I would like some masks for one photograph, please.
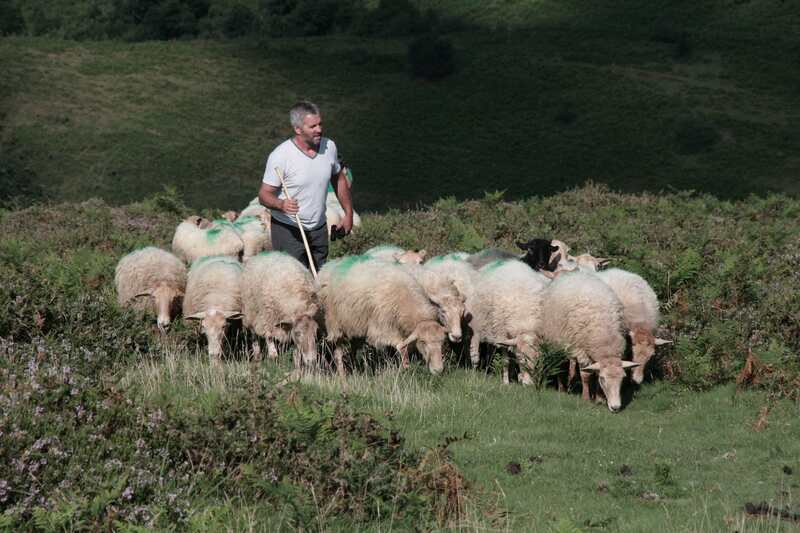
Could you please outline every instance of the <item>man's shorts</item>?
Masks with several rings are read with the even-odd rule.
[[[298,260],[309,268],[308,259],[300,231],[297,227],[289,225],[271,218],[271,239],[273,250],[285,252]],[[327,259],[329,246],[327,224],[313,230],[305,230],[306,236],[317,271],[321,269]]]

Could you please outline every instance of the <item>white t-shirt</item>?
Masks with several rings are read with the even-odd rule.
[[[281,188],[281,183],[275,170],[276,166],[281,169],[289,196],[298,202],[300,219],[304,229],[313,230],[325,225],[326,198],[328,185],[332,176],[338,174],[341,169],[337,156],[336,144],[330,139],[322,137],[318,152],[314,157],[310,157],[295,145],[292,138],[286,140],[273,150],[268,158],[262,182],[281,189],[277,197],[281,200],[285,197]],[[271,210],[272,216],[282,223],[297,226],[294,216],[290,216],[279,210]]]

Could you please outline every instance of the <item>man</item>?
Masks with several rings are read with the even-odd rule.
[[[336,144],[330,139],[322,136],[322,118],[318,107],[312,103],[303,101],[292,106],[289,116],[295,134],[274,149],[268,158],[259,195],[260,203],[270,209],[272,214],[271,233],[273,249],[286,252],[309,266],[307,256],[295,215],[298,215],[308,241],[316,268],[321,268],[328,256],[328,232],[325,218],[327,187],[331,184],[345,212],[340,224],[346,234],[351,231],[353,223],[353,212],[350,191],[343,168],[338,161]],[[283,192],[278,172],[281,172],[288,192],[288,198]]]

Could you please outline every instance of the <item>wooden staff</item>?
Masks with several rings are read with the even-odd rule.
[[[303,242],[307,255],[310,268],[315,280],[319,277],[318,276],[314,262],[306,236],[304,229],[299,217],[299,213],[296,213],[294,216],[301,234]],[[280,180],[284,196],[288,199],[290,198],[287,190],[282,171],[279,167],[275,167],[275,171]]]

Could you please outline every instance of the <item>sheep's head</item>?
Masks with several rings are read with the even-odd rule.
[[[221,218],[227,220],[227,221],[232,223],[236,221],[238,214],[236,211],[231,210],[223,213],[222,212]]]
[[[605,267],[611,261],[606,258],[597,258],[589,254],[583,254],[575,257],[570,257],[571,260],[575,262],[580,270],[587,271],[598,271]]]
[[[183,295],[183,291],[166,283],[160,283],[156,287],[136,295],[138,297],[149,297],[152,301],[157,314],[157,324],[160,330],[165,331],[171,323],[171,319],[176,313],[180,306],[180,300]]]
[[[200,320],[201,328],[207,338],[209,355],[213,357],[217,357],[221,356],[222,350],[222,342],[224,339],[228,321],[241,318],[241,313],[237,311],[223,311],[215,309],[211,309],[196,314],[184,317],[189,320]]]
[[[316,340],[318,324],[312,316],[304,315],[296,320],[291,333],[292,338],[296,349],[300,352],[303,362],[306,367],[314,368],[317,364],[317,357],[318,357]]]
[[[621,409],[621,389],[622,383],[625,377],[625,369],[638,367],[641,364],[635,362],[623,361],[617,358],[612,358],[593,363],[593,364],[581,369],[583,371],[593,372],[597,374],[599,384],[603,391],[606,397],[608,407],[611,412],[616,413]]]
[[[410,250],[403,252],[399,252],[393,256],[396,262],[403,264],[421,264],[424,260],[427,254],[426,249],[420,250]]]
[[[426,362],[431,373],[436,374],[441,373],[444,367],[443,360],[442,346],[444,341],[445,333],[445,328],[437,322],[433,321],[425,321],[419,323],[410,336],[401,343],[398,349],[403,349],[412,343],[416,342],[416,347]]]
[[[199,216],[189,216],[182,222],[186,223],[191,224],[201,229],[205,229],[211,226],[211,221]]]
[[[448,282],[441,285],[437,291],[430,298],[437,308],[439,321],[445,328],[448,334],[448,338],[453,342],[460,342],[462,335],[462,320],[465,314],[465,298],[461,295],[452,282]]]
[[[637,384],[642,384],[644,377],[644,371],[647,364],[654,354],[656,346],[671,343],[670,341],[654,337],[648,330],[635,329],[629,332],[632,343],[633,361],[641,365],[634,368],[631,374],[631,379]]]

